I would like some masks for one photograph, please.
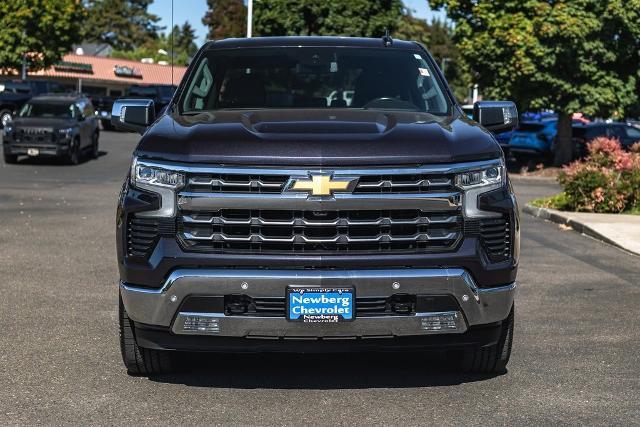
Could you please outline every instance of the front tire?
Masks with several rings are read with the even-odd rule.
[[[135,338],[133,323],[127,314],[121,299],[119,301],[119,317],[120,345],[123,361],[130,375],[137,375],[146,376],[170,373],[173,369],[173,357],[172,352],[139,347]]]
[[[78,138],[74,139],[70,147],[69,148],[69,152],[66,159],[68,164],[73,165],[77,165],[79,164],[80,156],[80,142]]]
[[[99,134],[96,130],[92,137],[91,156],[93,159],[97,159],[99,156]]]
[[[460,365],[462,371],[467,373],[484,374],[500,373],[504,372],[509,361],[512,347],[514,323],[514,310],[512,306],[510,314],[502,323],[500,339],[496,344],[490,346],[474,348],[463,352],[461,356]]]
[[[7,164],[16,164],[18,160],[18,156],[17,155],[7,154],[5,152],[4,157],[4,162]]]

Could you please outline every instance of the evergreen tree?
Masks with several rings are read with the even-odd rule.
[[[87,0],[88,19],[84,24],[86,40],[108,44],[117,50],[129,50],[134,49],[158,37],[158,32],[164,28],[157,24],[161,18],[148,12],[148,7],[154,0]]]
[[[207,0],[208,7],[209,9],[202,20],[203,24],[209,27],[208,39],[212,40],[225,38],[238,37],[244,37],[246,33],[246,19],[247,11],[243,0]]]

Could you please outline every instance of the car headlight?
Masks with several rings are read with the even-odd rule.
[[[504,165],[496,165],[485,169],[461,173],[456,175],[455,181],[457,186],[463,189],[475,188],[485,186],[494,186],[497,184],[501,185],[504,181]]]
[[[134,161],[132,173],[132,181],[134,185],[139,186],[144,185],[161,187],[165,187],[173,189],[179,189],[184,185],[185,179],[184,174],[181,172],[147,164],[143,162],[138,162],[136,158]]]
[[[4,129],[4,133],[6,134],[10,134],[13,130],[12,126],[10,124],[6,124],[8,125],[5,125]]]
[[[464,215],[468,218],[497,217],[501,215],[500,213],[480,210],[478,206],[478,196],[487,192],[498,189],[504,185],[506,181],[506,172],[504,163],[501,161],[493,165],[487,166],[480,169],[470,170],[458,173],[455,177],[455,185],[463,191],[464,201]]]
[[[61,128],[63,129],[58,129],[58,133],[66,137],[68,137],[73,133],[74,129],[72,128]]]
[[[145,217],[173,217],[176,212],[176,191],[183,187],[185,183],[185,176],[184,172],[150,162],[140,160],[136,157],[134,157],[131,169],[131,184],[137,188],[150,191],[159,194],[161,198],[161,205],[159,210],[140,212],[135,215]]]

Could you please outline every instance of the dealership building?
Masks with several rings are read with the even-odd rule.
[[[96,96],[111,96],[118,97],[126,94],[126,89],[132,85],[171,84],[178,84],[186,71],[186,66],[172,66],[155,63],[150,63],[100,56],[95,56],[72,54],[68,54],[50,68],[28,73],[29,78],[48,80],[57,82],[72,90]]]

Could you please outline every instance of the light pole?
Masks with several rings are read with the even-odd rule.
[[[247,30],[246,37],[251,39],[252,35],[252,25],[253,5],[253,0],[248,0],[247,5]]]

